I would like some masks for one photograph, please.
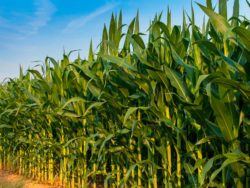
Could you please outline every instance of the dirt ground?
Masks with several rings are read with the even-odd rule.
[[[3,170],[0,170],[0,188],[56,188],[48,185],[40,184],[34,181],[30,180],[27,179],[19,175],[14,174]]]

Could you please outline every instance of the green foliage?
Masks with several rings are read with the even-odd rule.
[[[239,14],[239,1],[235,0],[232,19],[227,20],[227,1],[219,0],[219,12],[215,13],[212,1],[207,0],[206,6],[198,4],[209,18],[207,24],[204,20],[202,29],[195,25],[195,13],[193,9],[188,23],[184,12],[182,27],[173,25],[171,18],[171,10],[167,10],[167,22],[161,21],[161,14],[156,16],[150,24],[147,44],[143,39],[139,26],[139,12],[127,27],[122,22],[122,12],[117,16],[112,14],[109,27],[104,26],[101,43],[96,53],[93,52],[93,47],[91,42],[87,61],[78,57],[74,62],[69,60],[69,54],[64,54],[62,61],[56,61],[48,56],[40,71],[32,68],[25,73],[20,67],[20,78],[10,80],[0,86],[0,168],[10,169],[42,181],[53,183],[55,176],[59,177],[60,183],[68,186],[87,187],[88,183],[95,187],[99,184],[109,187],[242,187],[249,187],[250,160],[249,156],[250,132],[250,75],[250,45],[249,20]]]

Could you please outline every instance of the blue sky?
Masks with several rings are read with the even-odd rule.
[[[38,63],[34,61],[43,61],[46,56],[51,56],[58,60],[62,57],[63,51],[69,52],[71,50],[81,49],[80,53],[82,58],[85,58],[88,52],[89,43],[92,38],[95,48],[99,43],[104,23],[108,24],[112,12],[117,13],[122,9],[124,23],[128,24],[135,15],[139,8],[140,14],[140,22],[141,32],[145,33],[150,20],[154,17],[155,13],[163,12],[165,15],[168,6],[170,7],[174,24],[181,24],[182,14],[183,8],[190,12],[190,4],[191,0],[115,0],[59,0],[0,0],[0,81],[7,77],[14,77],[18,75],[19,65],[25,68],[33,67]],[[249,9],[244,0],[241,0],[241,13],[249,18],[250,16]],[[198,7],[194,4],[197,22],[201,24],[204,15]],[[229,6],[232,7],[233,0],[229,0]],[[198,0],[196,1],[205,4],[205,0]],[[217,4],[217,0],[213,1]]]

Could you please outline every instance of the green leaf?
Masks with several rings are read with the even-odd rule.
[[[239,159],[226,159],[221,166],[221,167],[213,172],[210,178],[210,181],[213,181],[220,172],[226,167],[231,164],[235,163],[239,161]]]
[[[212,80],[211,79],[211,83],[220,84],[218,85],[225,87],[223,88],[235,89],[239,91],[246,100],[246,101],[250,100],[250,85],[246,83],[239,82],[234,80],[228,79],[221,77],[220,78],[216,78]]]
[[[195,144],[196,146],[212,141],[210,140],[217,138],[214,136],[206,136],[206,137],[201,139],[197,142]]]
[[[128,108],[128,109],[124,117],[123,124],[126,124],[126,122],[131,115],[135,112],[140,109],[143,110],[147,110],[150,108],[148,107],[132,107]]]
[[[5,124],[1,124],[0,127],[0,129],[6,128],[10,129],[14,127],[13,126]]]
[[[188,89],[186,85],[176,71],[173,70],[167,67],[165,67],[166,71],[165,72],[166,75],[170,81],[172,86],[175,88],[176,88],[178,95],[183,98],[186,102],[191,102],[191,100],[189,96],[190,95]],[[164,78],[161,75],[159,76],[162,78]]]
[[[213,112],[219,127],[220,128],[225,140],[228,142],[230,142],[237,138],[238,134],[236,133],[235,133],[234,129],[235,123],[234,125],[235,120],[231,111],[228,107],[221,99],[217,99],[213,94],[211,84],[208,84],[206,88],[210,101],[211,106],[213,110]],[[230,106],[230,103],[229,104]]]
[[[143,49],[145,49],[145,45],[141,37],[137,34],[133,34],[132,37],[133,40]]]
[[[24,76],[22,66],[20,64],[19,69],[19,79],[22,80]]]
[[[205,131],[206,129],[207,134],[216,136],[217,137],[221,139],[223,139],[223,135],[220,128],[214,123],[210,121],[207,119],[205,119],[206,125],[207,125]]]
[[[39,71],[33,69],[29,69],[28,72],[30,72],[35,76],[40,79],[43,80],[43,77]]]
[[[88,58],[88,62],[92,62],[94,60],[94,56],[92,44],[92,40],[91,39],[89,50]]]
[[[102,40],[100,49],[100,53],[103,54],[108,54],[108,43],[107,45],[108,39],[108,35],[106,25],[104,25],[104,27],[102,35]]]
[[[101,59],[102,58],[107,61],[120,67],[121,68],[126,68],[133,71],[137,71],[136,67],[133,66],[129,64],[127,58],[122,58],[109,55],[101,55]]]
[[[230,28],[230,26],[225,17],[222,16],[216,13],[210,9],[198,3],[197,3],[200,7],[209,17],[212,23],[216,29],[220,32],[225,35],[225,33],[229,32]]]
[[[201,180],[200,184],[203,185],[204,183],[204,181],[207,176],[207,174],[211,169],[212,168],[215,161],[223,157],[223,155],[217,155],[208,160],[204,166],[203,166],[201,174]]]
[[[167,17],[167,27],[170,34],[171,32],[172,27],[171,22],[171,12],[168,6]]]
[[[122,186],[120,187],[124,187],[122,185],[126,184],[126,183],[129,179],[130,175],[131,177],[132,171],[134,171],[137,166],[137,164],[132,164],[134,165],[130,165],[130,166],[125,176],[124,178],[123,176],[123,178],[120,185]]]
[[[246,1],[247,3],[250,8],[250,2],[247,0]]]
[[[87,84],[87,87],[92,94],[96,97],[99,98],[101,94],[101,89],[94,84],[93,81],[94,80],[89,80]]]
[[[245,29],[242,27],[235,27],[232,31],[234,32],[239,36],[240,40],[244,45],[249,52],[250,50],[249,50],[250,48],[250,30]]]
[[[212,0],[206,0],[206,4],[208,8],[212,10]]]
[[[92,79],[96,79],[96,77],[91,71],[89,67],[90,64],[86,62],[84,63],[80,65],[79,65],[75,63],[69,65],[72,66],[76,68],[76,69],[81,71],[82,75],[83,74],[88,78]]]
[[[183,60],[177,53],[173,46],[173,45],[170,44],[172,55],[173,58],[175,62],[179,65],[184,67],[187,74],[187,77],[191,80],[193,80],[194,75],[197,70],[195,66],[190,65],[184,62]]]
[[[219,11],[220,15],[224,17],[226,20],[227,18],[227,0],[219,0]]]
[[[129,51],[130,51],[130,47],[129,49],[130,45],[130,39],[134,31],[135,21],[135,19],[133,19],[128,28],[128,29],[125,40],[124,45],[124,50]]]
[[[98,161],[100,161],[101,152],[102,152],[107,142],[113,138],[115,136],[112,134],[108,134],[110,135],[106,136],[105,140],[103,141],[98,153]]]
[[[162,22],[160,21],[158,21],[152,24],[154,25],[150,26],[153,27],[153,31],[154,30],[156,26],[156,30],[158,26],[159,27],[165,35],[169,37],[170,36],[170,32],[167,25],[166,25]]]
[[[196,188],[198,187],[197,184],[197,180],[195,176],[194,175],[194,168],[192,167],[193,166],[187,163],[184,163],[184,168],[186,172],[189,176],[191,176],[192,185]]]
[[[200,75],[196,83],[196,85],[194,91],[195,93],[198,92],[198,91],[201,87],[201,83],[209,77],[211,75]]]
[[[69,140],[63,145],[63,147],[67,147],[74,141],[81,139],[82,141],[83,137],[82,136],[80,137],[76,137]]]
[[[76,114],[72,111],[60,111],[56,113],[59,115],[65,117],[74,118],[78,118],[82,116]]]
[[[134,32],[135,34],[139,34],[140,31],[139,26],[139,11],[138,9],[137,14],[135,20],[135,27]]]
[[[65,101],[64,105],[60,108],[63,109],[71,103],[80,102],[86,102],[85,99],[78,97],[74,97],[70,99],[66,102]]]
[[[239,17],[239,13],[240,9],[239,4],[239,0],[234,0],[233,14],[233,18],[236,18],[232,21],[232,25],[235,26],[233,27],[238,26],[238,21],[236,20],[235,19]]]
[[[84,116],[84,117],[88,115],[93,108],[97,108],[102,106],[102,105],[106,103],[107,102],[93,102],[86,110],[83,116]]]
[[[216,55],[219,56],[221,55],[215,44],[207,40],[199,40],[197,41],[196,41],[192,44],[198,44],[204,54],[205,54],[208,58],[210,54],[211,56],[211,53]]]
[[[119,134],[126,134],[132,131],[126,128],[123,129],[121,129],[116,132]]]

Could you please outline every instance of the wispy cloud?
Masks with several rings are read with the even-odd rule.
[[[36,9],[34,13],[34,19],[33,19],[27,24],[32,28],[30,32],[30,34],[36,33],[40,30],[39,29],[47,25],[48,23],[51,19],[53,14],[56,10],[55,6],[54,6],[50,0],[38,0],[40,1],[36,1],[35,5]]]
[[[63,31],[64,32],[66,32],[82,28],[86,23],[103,14],[110,10],[114,9],[120,3],[109,3],[99,8],[87,15],[85,15],[70,21],[67,25]]]
[[[17,12],[12,13],[12,15],[10,18],[0,17],[0,28],[2,32],[7,32],[7,35],[16,39],[20,39],[25,38],[30,35],[32,34],[36,34],[41,28],[46,26],[51,19],[53,15],[53,14],[56,10],[56,8],[52,3],[50,0],[36,0],[34,6],[34,11],[31,15],[30,13],[29,15]]]

